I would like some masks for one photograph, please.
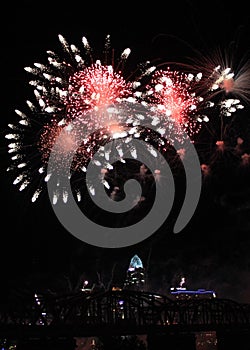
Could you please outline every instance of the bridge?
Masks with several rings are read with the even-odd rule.
[[[225,349],[226,339],[237,344],[237,349],[240,341],[241,349],[250,350],[250,304],[241,304],[231,300],[215,298],[205,299],[174,300],[164,295],[154,293],[124,290],[113,291],[111,290],[100,293],[79,293],[71,295],[42,295],[28,296],[16,303],[4,304],[0,307],[0,338],[14,339],[21,343],[25,338],[26,346],[19,349],[28,349],[27,344],[28,339],[72,339],[78,337],[87,337],[133,335],[147,335],[150,349],[154,349],[155,344],[163,339],[171,339],[179,337],[189,338],[199,332],[216,332],[217,336],[221,341],[220,349]],[[188,344],[185,339],[185,349],[191,349]],[[71,345],[68,350],[75,349]],[[33,345],[32,349],[39,349]],[[170,349],[175,349],[173,344]]]

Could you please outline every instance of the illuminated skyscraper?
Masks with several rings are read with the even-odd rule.
[[[124,285],[124,289],[136,290],[141,291],[144,289],[145,281],[145,272],[141,259],[137,256],[139,255],[134,255],[131,260],[128,268],[127,273],[126,279]]]

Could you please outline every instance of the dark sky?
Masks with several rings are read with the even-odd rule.
[[[63,284],[63,275],[70,276],[73,285],[81,274],[95,283],[97,277],[95,271],[99,271],[104,281],[109,280],[113,266],[115,279],[120,282],[128,266],[131,257],[137,253],[147,267],[150,278],[150,288],[165,293],[175,276],[184,273],[191,288],[211,288],[217,290],[220,297],[231,298],[245,302],[250,302],[250,200],[249,171],[235,171],[231,152],[227,152],[222,159],[217,159],[213,178],[204,184],[200,202],[192,219],[184,231],[176,235],[168,231],[176,214],[155,234],[147,240],[131,247],[116,249],[106,249],[90,246],[78,240],[65,230],[55,217],[45,193],[38,203],[32,204],[28,191],[19,193],[12,184],[13,178],[5,170],[8,165],[8,159],[4,137],[7,125],[15,116],[14,109],[23,109],[26,99],[32,99],[27,74],[23,68],[37,62],[46,63],[46,50],[58,51],[59,47],[58,34],[62,34],[71,43],[80,45],[82,36],[87,37],[94,51],[102,50],[106,35],[110,33],[112,46],[119,52],[129,46],[132,51],[130,65],[135,67],[140,61],[152,60],[158,62],[182,60],[186,56],[191,55],[196,49],[208,51],[216,45],[228,46],[234,39],[239,45],[239,56],[250,50],[250,17],[244,1],[238,1],[231,5],[226,1],[211,1],[153,2],[149,5],[145,4],[136,5],[125,2],[112,5],[107,2],[96,3],[75,1],[64,5],[62,1],[56,5],[46,2],[24,1],[16,4],[9,3],[3,13],[8,22],[2,29],[2,47],[1,51],[2,69],[1,166],[2,221],[1,240],[1,285],[6,286],[7,291],[14,286],[33,286],[29,288],[40,288],[47,286],[52,289],[66,288]],[[239,117],[238,130],[242,130],[240,122],[244,120],[244,137],[250,142],[250,119],[249,106]]]

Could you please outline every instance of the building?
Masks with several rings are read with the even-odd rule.
[[[207,290],[202,288],[194,290],[187,288],[185,277],[181,277],[181,280],[178,286],[170,288],[170,292],[171,296],[175,299],[183,300],[192,299],[208,299],[215,298],[217,293],[213,290]]]
[[[175,297],[175,299],[200,299],[209,298],[209,299],[217,297],[215,291],[211,290],[199,289],[195,290],[181,289],[177,289],[171,288],[170,293],[171,295]]]
[[[141,291],[144,289],[145,281],[145,270],[143,266],[142,262],[138,255],[134,255],[131,260],[127,271],[126,279],[124,285],[123,289],[136,290]]]

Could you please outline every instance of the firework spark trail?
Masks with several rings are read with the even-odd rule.
[[[207,55],[203,55],[199,58],[194,59],[192,66],[196,71],[202,67],[202,73],[203,77],[202,84],[200,84],[200,91],[209,95],[211,99],[219,95],[221,100],[224,100],[228,98],[234,98],[246,103],[250,103],[250,84],[249,80],[250,68],[250,62],[248,57],[241,58],[237,63],[235,57],[238,52],[228,52],[220,48],[211,52]]]
[[[206,93],[206,99],[214,102],[215,107],[210,116],[211,121],[211,125],[207,124],[207,128],[215,141],[215,146],[214,151],[210,156],[208,162],[205,166],[211,175],[211,170],[223,157],[223,161],[227,163],[227,156],[231,162],[232,157],[239,158],[238,164],[247,165],[242,157],[244,155],[245,141],[240,137],[245,133],[243,129],[237,131],[235,127],[237,120],[240,116],[239,112],[249,106],[250,102],[250,83],[249,79],[250,73],[250,58],[244,55],[237,63],[235,58],[237,55],[237,51],[227,52],[227,50],[217,49],[208,56],[203,56],[202,60],[198,60],[198,65],[202,64],[204,66],[203,73],[203,83],[201,87]],[[206,170],[205,175],[208,174]]]
[[[227,132],[233,124],[235,118],[237,118],[237,112],[249,106],[250,102],[250,64],[249,51],[245,52],[241,54],[237,40],[228,44],[227,48],[218,47],[205,54],[198,52],[196,56],[191,59],[191,64],[187,66],[195,72],[199,71],[202,66],[202,78],[200,83],[197,87],[197,93],[202,96],[207,103],[213,107],[209,112],[208,118],[211,119],[212,125],[209,131],[214,132],[213,119],[219,119],[219,127],[216,131],[217,138],[216,142],[224,141],[227,136]],[[209,129],[209,124],[206,125]]]

